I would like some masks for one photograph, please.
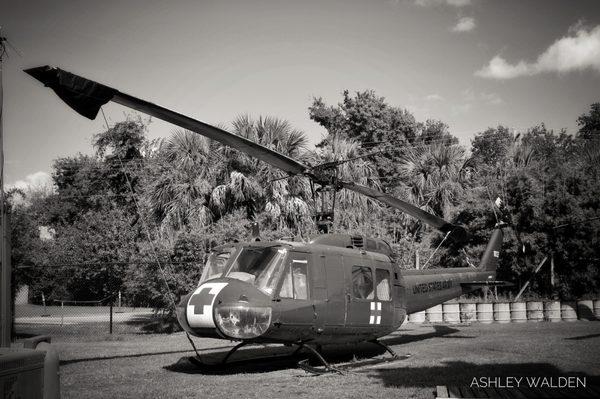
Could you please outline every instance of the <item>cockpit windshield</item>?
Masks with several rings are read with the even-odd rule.
[[[237,255],[225,275],[227,277],[238,279],[252,284],[259,289],[269,295],[272,295],[281,276],[285,267],[285,260],[287,253],[286,249],[279,247],[244,247]]]
[[[224,273],[226,264],[233,252],[234,248],[227,248],[227,249],[211,253],[207,262],[205,265],[200,281],[200,283],[204,282],[204,281],[219,277]]]

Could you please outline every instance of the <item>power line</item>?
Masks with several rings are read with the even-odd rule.
[[[22,269],[30,269],[37,268],[42,269],[47,267],[50,268],[57,268],[61,267],[70,268],[98,267],[105,266],[115,266],[138,265],[151,265],[157,263],[154,261],[128,261],[118,262],[84,262],[62,263],[49,264],[31,265],[21,265],[15,266],[15,268]],[[194,259],[196,260],[178,261],[173,261],[163,260],[164,264],[177,265],[204,263],[205,259]]]

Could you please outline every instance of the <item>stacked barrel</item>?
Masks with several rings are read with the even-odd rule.
[[[469,323],[475,322],[484,323],[514,323],[548,321],[552,322],[586,320],[600,320],[600,299],[594,300],[566,301],[548,301],[502,302],[466,302],[450,301],[410,315],[407,322],[416,324],[425,323],[437,324],[441,323],[446,324]]]

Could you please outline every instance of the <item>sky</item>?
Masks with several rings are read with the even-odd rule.
[[[410,110],[420,122],[430,118],[443,120],[462,143],[468,145],[476,133],[501,124],[521,131],[543,122],[550,128],[575,133],[577,116],[587,112],[591,103],[600,101],[600,1],[428,0],[271,0],[170,1],[138,0],[118,1],[56,0],[50,1],[0,0],[0,28],[18,52],[11,50],[3,65],[5,182],[14,186],[43,184],[51,173],[54,158],[92,152],[91,137],[104,129],[101,116],[92,122],[69,109],[55,94],[21,71],[27,68],[50,64],[212,124],[229,123],[239,114],[278,116],[305,132],[314,145],[326,131],[309,118],[308,109],[314,97],[322,97],[329,105],[340,102],[343,90],[360,91],[371,88],[393,105]],[[149,138],[168,137],[175,127],[154,118],[149,127]],[[110,104],[104,107],[110,122],[122,121],[129,111],[122,106]]]

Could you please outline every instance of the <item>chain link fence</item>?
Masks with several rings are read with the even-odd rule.
[[[150,308],[124,306],[117,303],[110,298],[105,298],[95,301],[52,300],[45,304],[15,304],[14,330],[17,336],[49,335],[62,337],[67,340],[76,340],[83,336],[100,336],[108,334],[141,333],[151,331],[154,324],[163,320],[163,315]]]
[[[110,292],[110,294],[96,299],[79,300],[76,295],[68,295],[68,290],[54,289],[48,289],[44,292],[34,287],[22,286],[17,289],[14,300],[14,319],[13,330],[17,338],[24,338],[37,335],[50,335],[55,339],[65,341],[75,341],[89,339],[117,339],[118,335],[125,334],[140,334],[156,332],[169,332],[178,328],[173,315],[164,310],[149,306],[136,306],[135,301],[119,288],[96,290],[100,292]]]

